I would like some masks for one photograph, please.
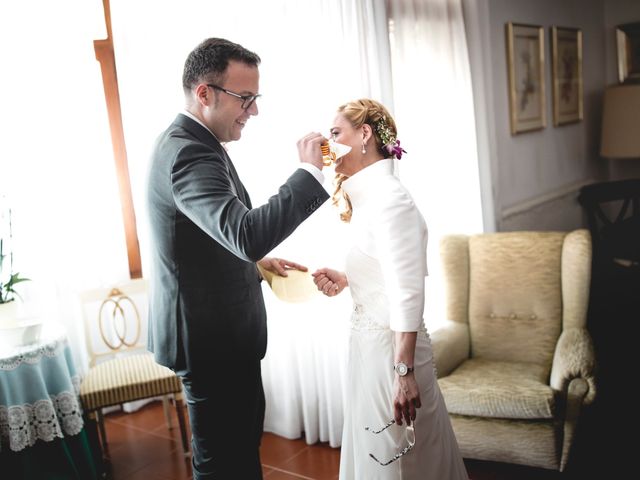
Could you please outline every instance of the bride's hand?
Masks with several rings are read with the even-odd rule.
[[[346,274],[332,269],[322,268],[312,274],[314,282],[319,290],[327,296],[331,297],[337,295],[343,291],[346,286],[348,286],[348,282]]]
[[[395,420],[398,425],[402,425],[404,419],[408,426],[416,419],[416,409],[421,407],[419,388],[413,372],[409,372],[406,376],[402,377],[395,375],[394,383],[393,387],[394,391],[394,398],[393,403]]]

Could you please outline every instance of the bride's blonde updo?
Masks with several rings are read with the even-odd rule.
[[[389,152],[385,145],[391,138],[394,142],[397,137],[397,130],[395,122],[393,118],[385,107],[380,103],[374,100],[368,99],[359,99],[341,105],[338,109],[338,113],[343,115],[348,122],[356,129],[365,124],[370,125],[377,150],[383,158],[389,157]],[[351,202],[348,196],[342,189],[342,183],[349,177],[342,174],[336,174],[335,180],[336,188],[332,196],[333,204],[337,206],[341,203],[345,203],[345,211],[340,213],[341,220],[348,223],[352,215],[352,207]],[[388,137],[383,139],[381,136]]]

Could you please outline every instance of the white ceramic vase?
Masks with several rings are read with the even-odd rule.
[[[5,303],[0,303],[0,328],[12,328],[18,326],[17,316],[18,314],[18,307],[17,302],[15,300]]]

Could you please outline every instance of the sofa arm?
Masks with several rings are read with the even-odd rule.
[[[431,333],[431,340],[438,377],[441,378],[447,376],[459,365],[465,360],[469,358],[470,341],[468,324],[458,322],[448,321],[443,326]]]
[[[581,378],[586,382],[587,391],[584,396],[584,403],[589,404],[595,399],[596,391],[594,374],[595,366],[595,355],[592,340],[586,328],[568,328],[563,331],[557,343],[552,366],[550,383],[552,388],[558,391],[566,392],[572,379]]]

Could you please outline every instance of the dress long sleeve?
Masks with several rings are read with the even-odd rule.
[[[427,230],[425,222],[411,197],[398,182],[386,182],[375,204],[371,227],[378,257],[383,274],[388,295],[390,320],[390,328],[395,331],[407,332],[419,330],[422,325],[425,300],[425,277],[427,273],[426,251],[427,243]]]

